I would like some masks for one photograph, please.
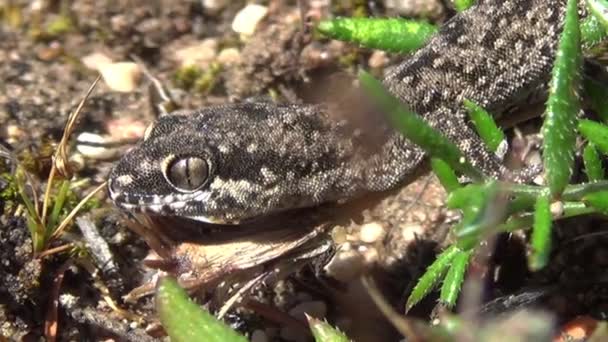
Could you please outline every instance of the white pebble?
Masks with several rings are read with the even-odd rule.
[[[360,229],[360,240],[365,243],[373,243],[382,239],[385,235],[385,229],[379,223],[375,222],[371,222],[363,225]]]
[[[221,50],[218,55],[217,57],[217,61],[223,65],[234,65],[239,63],[241,59],[240,53],[238,49],[234,48],[226,48],[222,50]]]
[[[83,57],[81,61],[85,66],[90,69],[99,71],[102,67],[110,64],[113,62],[111,58],[102,53],[96,52]]]
[[[207,67],[215,58],[217,54],[218,42],[216,39],[208,38],[195,44],[184,47],[175,51],[174,56],[180,66],[197,66],[203,69]]]
[[[107,86],[114,91],[123,92],[131,92],[136,88],[141,76],[141,71],[138,65],[132,62],[120,62],[102,65],[99,70]]]
[[[252,35],[255,31],[257,25],[266,15],[268,11],[268,7],[257,4],[248,4],[242,9],[238,12],[233,20],[231,27],[236,32],[248,36]]]

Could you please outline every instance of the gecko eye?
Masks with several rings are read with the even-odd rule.
[[[182,191],[193,191],[197,189],[205,183],[208,177],[209,169],[207,162],[205,160],[198,157],[189,156],[187,157],[182,157],[176,158],[170,161],[167,168],[165,170],[165,174],[166,178],[172,186]]]

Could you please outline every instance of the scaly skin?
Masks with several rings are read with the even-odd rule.
[[[207,108],[196,111],[176,113],[159,118],[143,142],[124,156],[111,172],[109,190],[113,201],[123,208],[191,218],[214,223],[235,223],[289,209],[313,206],[321,203],[348,200],[366,193],[387,190],[402,184],[425,157],[422,151],[386,125],[369,125],[368,121],[346,116],[347,110],[326,106],[261,103],[241,103]],[[461,101],[469,98],[496,114],[521,100],[548,80],[564,18],[566,0],[485,0],[469,10],[452,18],[426,46],[394,68],[383,81],[388,90],[458,145],[470,162],[491,176],[508,178],[512,176],[483,144],[467,122]],[[189,157],[180,172],[170,169],[177,159]],[[367,120],[380,121],[379,114],[360,109]],[[187,187],[175,186],[176,179]]]

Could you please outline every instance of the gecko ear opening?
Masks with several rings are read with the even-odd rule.
[[[163,172],[168,182],[176,189],[183,192],[194,192],[205,184],[209,175],[209,165],[205,160],[199,157],[190,156],[172,158],[166,165],[167,165]]]

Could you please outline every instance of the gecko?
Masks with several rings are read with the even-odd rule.
[[[346,115],[337,115],[339,104],[284,104],[260,101],[228,104],[175,112],[161,117],[149,126],[141,143],[124,155],[111,171],[108,184],[109,194],[116,205],[127,210],[166,216],[176,216],[214,224],[237,224],[292,209],[318,206],[323,203],[347,201],[369,193],[385,191],[403,185],[424,159],[424,152],[390,126],[380,125],[378,129],[365,129],[372,126]],[[472,100],[493,113],[500,113],[548,82],[565,16],[566,0],[480,0],[475,6],[451,18],[425,46],[399,63],[386,73],[383,83],[387,90],[458,146],[469,162],[490,177],[513,178],[513,173],[504,167],[499,158],[486,148],[468,121],[462,102],[466,99]],[[372,111],[362,111],[374,122],[383,114]]]

